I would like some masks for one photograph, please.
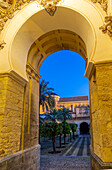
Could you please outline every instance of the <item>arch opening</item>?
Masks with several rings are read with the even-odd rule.
[[[34,65],[37,65],[40,61],[40,65],[38,65],[38,70],[45,57],[58,50],[62,50],[64,49],[71,50],[77,52],[83,56],[88,64],[89,60],[95,49],[95,35],[94,30],[91,23],[89,21],[87,17],[78,11],[77,10],[66,7],[58,7],[57,11],[54,17],[49,17],[44,10],[42,10],[31,16],[19,29],[12,40],[10,48],[10,57],[9,55],[11,65],[13,70],[21,76],[27,79],[26,72],[26,67],[27,57],[31,48],[32,45],[37,48],[33,48],[33,50],[30,55],[35,55],[36,60],[38,60],[37,63],[33,61],[32,61]],[[47,44],[47,50],[46,48],[46,43],[49,44],[49,49]],[[43,53],[39,53],[40,48]],[[51,49],[51,42],[52,44],[52,52]],[[40,45],[39,49],[35,46],[39,46]],[[50,37],[54,36],[52,37],[52,43]],[[42,43],[42,41],[46,41],[45,43]],[[53,47],[53,45],[54,41],[55,43]],[[66,34],[66,36],[63,35]],[[47,41],[46,40],[47,37]]]
[[[80,134],[82,135],[89,134],[89,127],[88,123],[84,122],[83,121],[80,125]]]

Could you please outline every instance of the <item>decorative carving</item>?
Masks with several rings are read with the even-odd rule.
[[[108,0],[92,0],[93,3],[97,3],[98,2],[106,13],[107,13],[107,6]]]
[[[28,3],[33,0],[0,0],[0,31],[3,30],[5,24],[7,20],[12,18],[14,16],[14,12],[17,10],[20,10],[22,5],[26,3]]]
[[[62,0],[41,0],[41,5],[43,5],[43,6],[47,12],[48,14],[49,12],[49,15],[53,16],[57,8],[56,5]]]
[[[39,2],[37,3],[43,6],[48,13],[52,16],[53,16],[56,10],[56,6],[60,1],[64,1],[62,0],[0,0],[0,31],[2,31],[4,27],[4,26],[8,19],[10,19],[14,16],[14,12],[17,10],[20,10],[22,6],[23,5],[30,2],[35,1]]]
[[[7,44],[3,41],[1,42],[0,43],[0,50],[4,48],[4,45]]]
[[[38,82],[39,82],[39,80],[41,77],[37,71],[30,65],[32,64],[27,64],[26,67],[26,71],[28,74],[30,79],[31,78],[32,78]]]
[[[112,39],[112,16],[106,16],[105,19],[105,24],[102,26],[100,28],[104,34],[107,33]]]

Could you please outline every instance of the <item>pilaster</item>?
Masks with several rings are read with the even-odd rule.
[[[94,68],[90,77],[89,78],[90,97],[91,123],[91,141],[92,139],[91,148],[91,153],[92,169],[98,169],[99,166],[101,170],[106,168],[108,169],[112,169],[112,62],[99,62],[94,64]]]
[[[26,81],[27,80],[22,80],[24,79],[19,77],[21,76],[15,74],[11,72],[12,73],[0,74],[0,158],[4,157],[19,151],[20,150],[21,140],[21,128],[22,122],[23,104],[24,92],[24,88]]]

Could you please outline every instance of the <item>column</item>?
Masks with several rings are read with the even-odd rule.
[[[23,80],[23,79],[16,75],[17,76],[8,73],[6,74],[0,74],[0,158],[11,155],[19,151],[20,149],[21,143],[20,141],[21,135],[22,115],[23,109],[24,88],[26,81]]]
[[[91,77],[89,78],[90,98],[90,102],[91,120],[91,163],[92,169],[112,169],[112,63],[106,62],[108,63],[102,63],[104,62],[95,64],[94,69],[94,70]]]

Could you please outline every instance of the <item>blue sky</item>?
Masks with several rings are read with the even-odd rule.
[[[61,97],[69,97],[76,96],[89,95],[89,89],[88,82],[88,78],[84,77],[85,69],[85,61],[82,56],[81,56],[77,53],[70,51],[66,50],[62,50],[54,53],[47,57],[42,64],[40,70],[41,79],[40,82],[43,78],[46,82],[47,80],[49,83],[48,87],[50,87],[54,88],[54,92],[60,96]]]

